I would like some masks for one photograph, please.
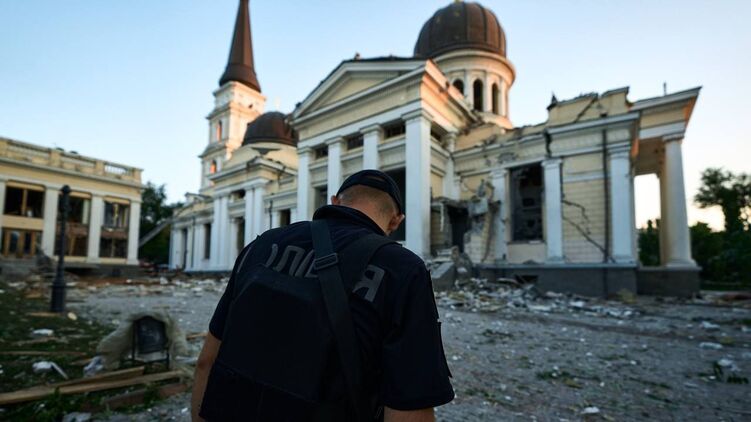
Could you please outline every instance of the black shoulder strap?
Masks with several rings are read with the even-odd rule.
[[[346,290],[350,293],[354,286],[360,281],[367,266],[375,254],[380,248],[389,244],[397,244],[399,243],[387,237],[373,233],[360,238],[345,247],[339,254],[339,269],[343,277]]]
[[[332,328],[341,362],[344,376],[350,398],[358,421],[367,421],[370,417],[366,398],[363,396],[362,381],[362,367],[360,351],[356,340],[354,328],[350,310],[348,296],[352,286],[346,288],[341,276],[339,265],[339,257],[333,247],[327,222],[323,220],[312,220],[311,225],[312,236],[315,255],[314,267],[317,271],[323,298]],[[374,240],[371,236],[367,236],[357,240],[347,248],[346,255],[349,261],[347,267],[352,268],[350,262],[356,260],[360,268],[354,271],[363,271],[372,256],[378,248],[393,241]]]

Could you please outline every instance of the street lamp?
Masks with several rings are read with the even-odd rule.
[[[70,186],[66,185],[61,188],[62,198],[61,196],[60,225],[58,263],[56,274],[52,286],[51,311],[61,313],[65,311],[65,299],[66,287],[64,277],[64,261],[66,242],[66,229],[69,210],[69,196],[71,191]]]

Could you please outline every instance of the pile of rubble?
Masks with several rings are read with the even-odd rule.
[[[530,312],[541,313],[554,313],[579,312],[588,315],[626,319],[640,315],[639,311],[624,304],[632,300],[633,296],[625,291],[620,294],[622,301],[605,301],[548,291],[543,293],[537,290],[533,284],[521,284],[515,280],[502,278],[495,281],[479,278],[457,279],[454,290],[440,291],[436,293],[437,304],[451,309],[475,312],[495,312],[505,308],[526,310]]]

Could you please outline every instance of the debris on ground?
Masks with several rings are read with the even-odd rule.
[[[585,314],[623,319],[627,319],[638,315],[638,311],[618,301],[606,301],[549,291],[540,293],[533,284],[523,284],[515,280],[502,278],[495,281],[479,278],[470,278],[466,280],[456,280],[455,290],[437,292],[436,297],[439,304],[454,309],[459,309],[471,312],[494,312],[504,308],[522,309],[535,313],[555,313],[580,312]],[[629,298],[629,303],[633,303],[633,299]]]
[[[68,376],[62,369],[61,367],[54,362],[50,361],[37,361],[32,366],[34,373],[46,373],[50,372],[54,369],[60,376],[67,380]]]
[[[45,329],[36,329],[31,332],[31,337],[34,338],[50,337],[54,335],[54,331],[53,330],[44,328]]]
[[[101,359],[101,363],[105,369],[110,370],[118,368],[121,362],[131,356],[134,346],[133,342],[135,321],[145,317],[153,318],[163,323],[167,342],[167,356],[171,367],[177,357],[185,355],[189,350],[185,336],[178,323],[169,313],[162,311],[142,311],[129,314],[125,318],[113,332],[101,340],[96,350],[97,354]]]

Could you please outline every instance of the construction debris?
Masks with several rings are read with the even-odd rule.
[[[33,338],[50,337],[54,335],[54,331],[50,329],[36,329],[32,331],[31,336]]]
[[[116,369],[119,365],[123,358],[128,358],[133,348],[133,332],[134,322],[144,317],[150,317],[155,319],[164,323],[168,342],[167,347],[169,353],[170,367],[176,357],[186,354],[189,350],[185,335],[180,328],[177,322],[167,313],[163,311],[143,311],[130,314],[120,324],[118,328],[102,340],[97,347],[97,353],[101,358],[103,367],[109,370]]]
[[[80,383],[66,385],[38,386],[27,389],[0,394],[0,406],[17,403],[41,399],[57,392],[61,395],[75,394],[115,389],[140,384],[147,384],[155,382],[178,378],[185,376],[182,371],[174,370],[166,372],[147,375],[143,375],[124,379],[104,380],[97,378],[83,378]]]
[[[440,305],[472,312],[493,312],[506,308],[521,309],[536,313],[547,313],[580,312],[585,314],[609,317],[621,319],[627,319],[638,315],[638,311],[619,302],[611,301],[605,302],[589,298],[578,297],[574,295],[551,292],[540,293],[533,284],[522,284],[517,281],[503,278],[493,282],[479,278],[471,278],[466,280],[456,280],[456,290],[440,292],[436,295],[437,301]]]
[[[62,370],[62,368],[54,362],[50,361],[37,361],[32,366],[34,373],[46,373],[50,372],[54,369],[60,376],[67,380],[68,378],[67,374]]]

